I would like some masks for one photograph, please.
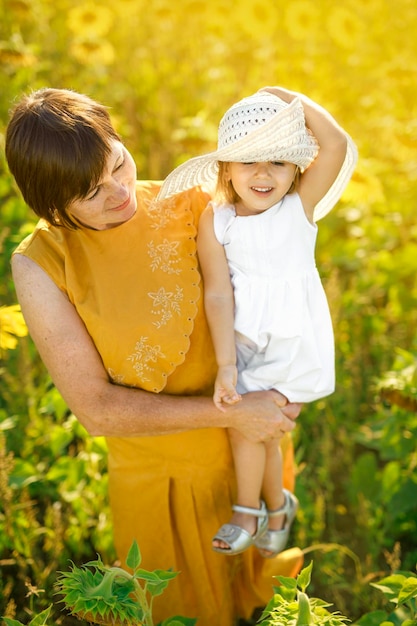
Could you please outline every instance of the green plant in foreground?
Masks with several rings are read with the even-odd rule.
[[[260,626],[307,626],[316,624],[332,626],[341,626],[350,620],[337,612],[331,613],[325,608],[331,605],[321,600],[308,597],[305,591],[310,583],[313,564],[312,562],[302,570],[296,579],[282,576],[277,576],[280,586],[274,588],[274,595],[263,612],[259,622]]]
[[[132,574],[118,567],[104,565],[100,559],[86,563],[80,568],[73,565],[70,572],[60,572],[56,585],[57,593],[63,596],[62,601],[73,615],[92,623],[105,625],[110,624],[120,626],[153,626],[152,611],[153,598],[163,593],[169,582],[177,576],[177,572],[158,570],[151,572],[140,568],[141,556],[138,544],[134,541],[129,551],[125,564],[132,570]],[[189,618],[173,617],[163,621],[162,626],[178,626],[182,625],[193,626],[197,620]]]
[[[46,609],[37,615],[29,622],[28,626],[47,626],[46,621],[50,613],[52,607],[51,606]],[[11,618],[4,617],[2,618],[6,626],[23,626],[21,622]]]
[[[355,623],[359,626],[417,626],[417,576],[410,573],[395,573],[371,585],[384,593],[389,601],[395,604],[395,610],[390,613],[383,611],[374,611],[366,614]]]
[[[153,626],[152,611],[153,598],[163,593],[170,581],[177,576],[177,572],[158,570],[151,572],[140,568],[141,556],[138,544],[134,541],[129,551],[126,562],[132,574],[118,567],[104,565],[100,557],[79,567],[73,566],[69,572],[59,572],[55,591],[62,596],[62,601],[70,613],[93,624],[119,626]],[[274,587],[274,594],[260,617],[259,626],[311,626],[316,624],[324,626],[343,626],[352,621],[338,612],[331,612],[326,609],[332,605],[318,598],[310,598],[305,591],[310,583],[313,561],[295,578],[276,576],[279,586]],[[357,626],[417,626],[417,575],[410,572],[397,572],[371,585],[384,593],[388,600],[396,605],[392,612],[378,610],[366,614],[353,624]],[[157,626],[195,626],[197,619],[177,616],[165,620]],[[46,626],[52,606],[34,617],[28,626]],[[22,622],[3,616],[4,626],[23,626]]]

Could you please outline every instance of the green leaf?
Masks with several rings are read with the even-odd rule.
[[[169,581],[177,577],[179,573],[171,570],[162,570],[156,569],[158,570],[154,570],[154,572],[158,577],[161,580]]]
[[[33,618],[29,624],[29,626],[44,626],[45,623],[49,616],[51,611],[52,605],[49,606],[49,607]]]
[[[381,610],[370,612],[360,618],[354,625],[361,626],[380,626],[383,621],[386,620],[387,616],[386,612]]]
[[[308,596],[304,593],[300,591],[298,598],[299,605],[298,616],[296,626],[308,626],[314,623],[313,618],[311,612],[310,604]]]
[[[417,578],[407,578],[399,594],[398,599],[398,604],[402,604],[406,602],[412,598],[417,597]]]
[[[380,590],[393,602],[397,602],[405,581],[406,577],[399,574],[395,574],[382,579],[377,583],[371,583],[371,587],[372,586]]]
[[[134,540],[130,548],[127,556],[126,563],[128,567],[135,571],[140,566],[141,560],[141,555],[140,550],[138,544],[136,540]]]
[[[19,621],[10,618],[4,617],[2,618],[6,625],[7,626],[23,626],[23,623]]]
[[[281,587],[284,587],[289,589],[296,590],[297,586],[297,581],[293,578],[282,576],[274,576],[279,582]]]
[[[95,567],[101,570],[104,569],[104,565],[99,556],[97,560],[85,562],[82,567],[83,569],[89,567]],[[75,566],[74,565],[74,569],[80,569]]]
[[[310,583],[311,581],[311,576],[313,565],[313,561],[311,561],[309,565],[301,570],[300,574],[297,577],[297,586],[304,592]]]
[[[155,584],[160,582],[160,578],[156,572],[151,572],[147,570],[141,569],[137,569],[134,577],[137,579],[143,580],[147,582]]]
[[[275,594],[282,597],[287,601],[290,602],[296,599],[297,593],[297,582],[295,578],[286,577],[282,576],[274,576],[279,582],[281,586],[274,586],[273,589]]]

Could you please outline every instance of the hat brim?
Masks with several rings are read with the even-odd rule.
[[[314,221],[316,222],[321,219],[330,212],[333,207],[337,204],[352,175],[356,165],[358,157],[357,149],[353,141],[350,136],[346,133],[347,145],[346,155],[342,166],[334,182],[323,198],[318,203],[314,209]]]
[[[296,97],[290,104],[264,124],[249,134],[226,147],[189,160],[172,171],[165,180],[155,201],[159,201],[196,186],[200,186],[210,192],[214,190],[217,179],[219,161],[230,162],[264,162],[282,160],[297,163],[302,171],[317,157],[319,148],[316,139],[306,129],[303,123],[299,129],[294,129],[294,116],[303,103]],[[358,159],[357,149],[351,137],[346,133],[347,145],[346,155],[342,166],[332,186],[314,208],[314,221],[318,221],[328,214],[340,199],[352,175]],[[291,139],[282,129],[292,124]],[[290,157],[298,158],[298,163]]]
[[[250,162],[287,161],[297,164],[303,172],[316,157],[319,149],[316,139],[305,127],[303,105],[298,97],[263,124],[245,136],[224,147],[204,155],[190,159],[172,171],[165,180],[156,199],[161,200],[196,186],[200,186],[211,189],[216,184],[218,169],[218,162]]]

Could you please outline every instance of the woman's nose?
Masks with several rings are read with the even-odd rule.
[[[127,187],[126,186],[122,180],[115,177],[112,179],[111,188],[111,194],[115,199],[119,199],[125,197],[126,195],[126,191]]]

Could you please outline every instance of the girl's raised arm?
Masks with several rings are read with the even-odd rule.
[[[281,87],[266,87],[261,90],[269,91],[289,103],[296,97],[301,100],[304,110],[306,125],[312,132],[316,138],[320,147],[318,155],[314,161],[302,175],[298,190],[307,216],[310,221],[321,217],[317,210],[317,206],[335,182],[345,162],[352,172],[356,163],[356,149],[350,137],[327,110],[303,94],[290,91]],[[337,196],[335,193],[335,203],[339,198],[343,188]],[[348,180],[350,176],[344,178]]]

